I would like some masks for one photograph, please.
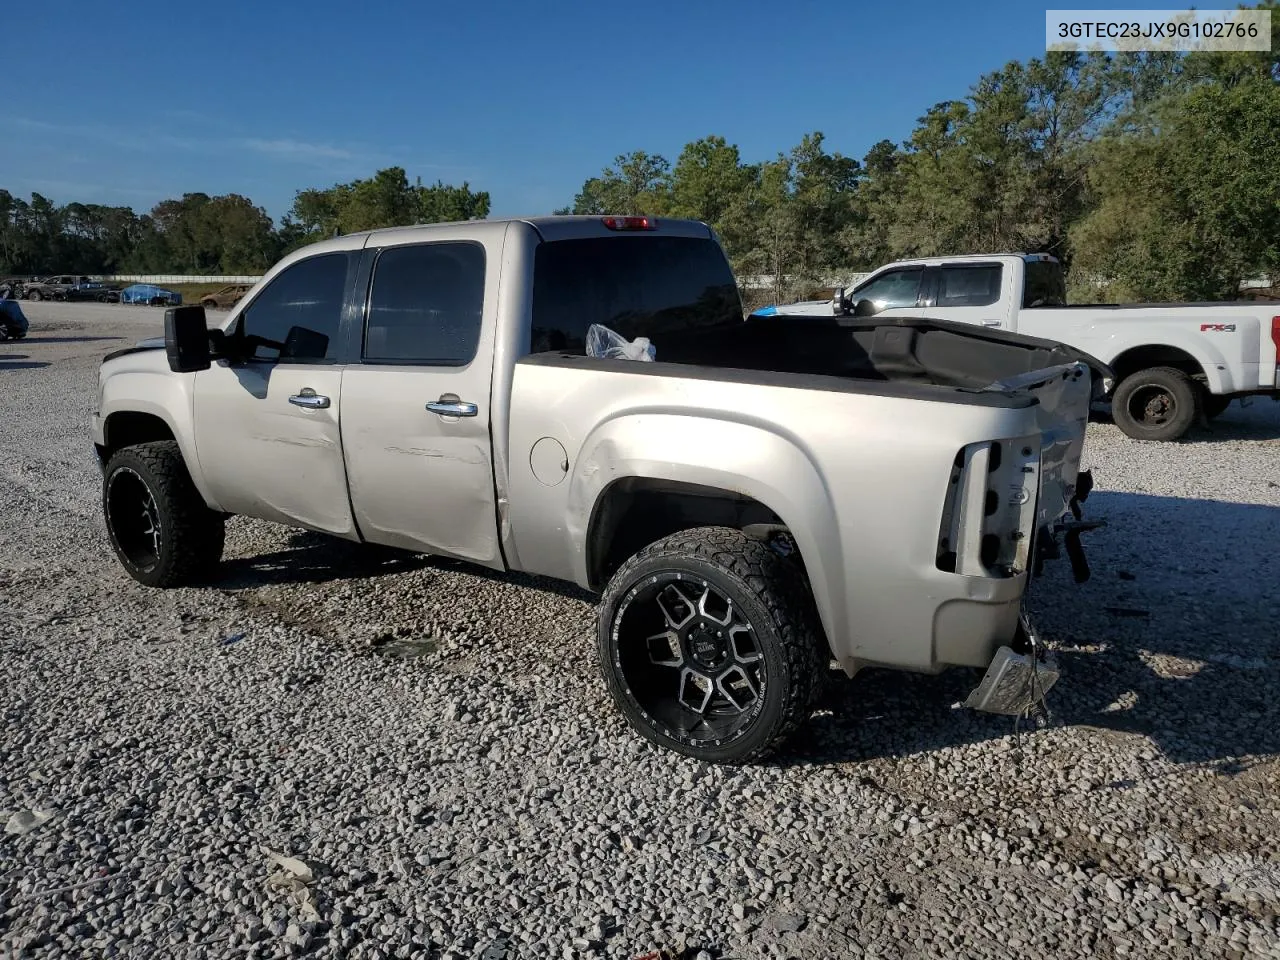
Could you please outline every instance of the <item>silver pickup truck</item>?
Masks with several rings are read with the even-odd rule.
[[[833,659],[850,675],[868,664],[931,672],[950,666],[988,668],[970,705],[1004,713],[1024,710],[1057,675],[1021,608],[1030,577],[1062,538],[1079,570],[1080,505],[1091,483],[1079,469],[1090,399],[1102,392],[1105,366],[1057,343],[945,321],[838,317],[744,319],[733,274],[714,233],[702,223],[641,217],[553,217],[388,229],[333,238],[288,255],[211,331],[200,306],[168,310],[165,337],[111,354],[102,363],[92,424],[111,545],[130,576],[157,588],[196,582],[215,572],[229,515],[251,516],[346,538],[559,578],[600,594],[597,643],[604,680],[627,722],[656,744],[712,762],[739,762],[763,755],[803,723]],[[651,344],[656,358],[610,359],[586,348],[593,324]]]

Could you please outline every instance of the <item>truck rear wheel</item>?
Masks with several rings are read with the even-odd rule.
[[[1127,435],[1136,439],[1158,441],[1176,440],[1188,430],[1198,417],[1201,392],[1194,381],[1183,371],[1169,367],[1157,367],[1139,371],[1124,379],[1117,388],[1112,399],[1112,415],[1117,426]]]
[[[657,745],[710,763],[741,763],[762,757],[778,747],[809,715],[828,659],[820,652],[817,614],[810,594],[797,569],[764,544],[730,528],[708,527],[682,531],[648,546],[624,563],[608,583],[600,606],[598,636],[601,665],[610,694],[630,725],[641,735]]]
[[[220,560],[224,545],[225,518],[207,507],[192,481],[176,441],[161,441],[125,447],[111,456],[104,471],[103,508],[111,543],[123,567],[136,581],[151,587],[173,587],[193,582],[210,572]]]

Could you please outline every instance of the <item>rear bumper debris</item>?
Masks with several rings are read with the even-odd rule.
[[[1080,471],[1069,505],[1071,517],[1057,520],[1051,527],[1042,528],[1038,537],[1034,561],[1034,572],[1037,576],[1041,573],[1045,559],[1056,559],[1060,556],[1058,538],[1060,534],[1071,566],[1074,580],[1078,583],[1086,582],[1092,576],[1080,537],[1085,533],[1106,526],[1105,520],[1082,520],[1081,505],[1087,498],[1095,485],[1090,471]]]
[[[1029,642],[1029,652],[1019,653],[1009,646],[1001,646],[993,658],[982,680],[965,701],[964,707],[990,713],[1015,716],[1027,714],[1042,701],[1059,678],[1059,669],[1055,659],[1047,651],[1024,612],[1019,623]]]

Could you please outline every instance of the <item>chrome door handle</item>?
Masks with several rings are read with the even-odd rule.
[[[446,394],[441,396],[439,400],[427,402],[425,406],[426,410],[443,416],[470,417],[478,416],[478,405],[472,402],[462,401],[454,395]]]
[[[296,406],[311,409],[322,409],[330,407],[330,398],[326,396],[317,395],[313,392],[305,391],[298,395],[293,395],[288,398],[290,403]]]
[[[1002,321],[998,320],[984,320],[981,324],[985,327],[1000,327]]]

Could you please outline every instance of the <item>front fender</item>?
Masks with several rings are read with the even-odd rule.
[[[803,558],[822,622],[828,638],[846,635],[844,565],[834,500],[817,466],[798,438],[783,435],[777,428],[748,422],[716,421],[673,413],[640,413],[620,416],[600,424],[585,440],[574,466],[568,498],[567,534],[572,542],[585,545],[595,508],[611,484],[626,478],[669,480],[705,486],[752,498],[773,511],[789,527]],[[589,582],[586,550],[577,551],[575,578],[581,585]]]
[[[188,374],[174,374],[166,368],[162,371],[136,368],[112,373],[106,376],[100,387],[99,409],[95,419],[95,442],[104,443],[109,439],[110,419],[116,413],[138,413],[156,417],[165,423],[180,447],[187,468],[198,491],[211,509],[222,510],[211,494],[205,482],[194,443],[193,400],[194,375]],[[138,365],[150,363],[156,354],[164,361],[164,351],[149,351],[138,356]]]

